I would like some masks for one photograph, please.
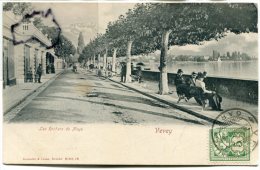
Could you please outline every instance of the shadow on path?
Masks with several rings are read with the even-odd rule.
[[[134,108],[125,106],[118,105],[110,103],[106,103],[94,101],[92,101],[81,99],[69,97],[53,96],[49,96],[52,98],[57,98],[71,100],[75,100],[85,102],[96,104],[108,106],[115,107],[115,108],[128,110],[135,111],[148,114],[159,116],[170,118],[171,118],[187,122],[195,124],[204,125],[200,122],[195,120],[182,118],[172,115],[150,111],[145,110],[141,109]]]
[[[95,92],[99,98],[110,99],[108,100],[122,101],[134,103],[140,103],[149,105],[157,107],[166,108],[170,107],[166,105],[155,100],[148,99],[148,98],[132,96],[123,95],[119,94],[111,93],[99,92]]]

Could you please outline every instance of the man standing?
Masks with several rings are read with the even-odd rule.
[[[50,64],[47,64],[46,69],[46,74],[49,74],[50,72]]]
[[[142,81],[142,70],[141,66],[138,66],[137,68],[137,72],[138,82],[141,83]]]
[[[38,75],[38,83],[42,83],[41,82],[42,68],[42,64],[38,64],[40,65],[38,66],[36,74]]]
[[[51,65],[51,73],[55,73],[55,67],[53,63]]]
[[[121,68],[121,82],[124,82],[125,84],[126,78],[126,64],[124,63],[122,63]]]

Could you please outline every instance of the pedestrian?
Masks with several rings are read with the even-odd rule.
[[[76,74],[77,70],[77,65],[75,64],[73,64],[73,72],[75,72]]]
[[[106,76],[111,77],[112,77],[112,65],[109,61],[107,68],[108,68],[107,71],[108,75]]]
[[[42,68],[42,64],[39,64],[39,65],[36,72],[38,80],[38,83],[43,83],[41,82]]]
[[[46,74],[49,74],[50,72],[50,64],[47,64],[46,69]]]
[[[178,69],[177,74],[174,80],[175,86],[176,84],[176,87],[182,84],[185,84],[185,81],[183,77],[183,73],[182,69]]]
[[[159,89],[158,94],[160,94],[161,87],[161,83],[160,78],[162,77],[159,76],[158,80],[159,79],[158,83],[158,87]],[[162,68],[160,65],[159,66],[158,64],[158,69],[160,73]],[[159,73],[158,75],[160,75]]]
[[[124,82],[125,84],[126,78],[126,65],[127,64],[123,63],[121,65],[121,82]]]
[[[123,63],[121,63],[120,66],[121,66],[120,73],[120,79],[121,77],[120,82],[123,82]]]
[[[207,74],[207,72],[205,71],[202,73],[204,77],[204,81],[206,84],[205,78],[206,80]]]
[[[134,66],[132,62],[131,65],[131,75],[134,75]]]
[[[27,82],[29,79],[29,82],[33,82],[33,74],[32,67],[30,67],[27,73]]]
[[[128,65],[124,64],[123,71],[124,75],[123,73],[124,77],[124,84],[126,82],[126,78],[127,70],[127,66]]]
[[[193,86],[197,86],[195,85],[197,74],[198,73],[192,72],[190,77],[186,79],[186,84],[191,87]]]
[[[205,70],[203,73],[204,79],[207,77],[207,72]]]
[[[222,111],[221,107],[222,97],[219,95],[214,91],[207,90],[204,81],[203,83],[204,77],[203,73],[199,72],[197,78],[196,83],[195,83],[197,87],[203,88],[202,89],[204,94],[205,100],[206,98],[209,102],[209,106],[213,109],[211,110]]]
[[[108,66],[108,71],[112,71],[112,65],[109,61]]]
[[[193,71],[191,74],[191,75],[187,80],[186,78],[186,83],[188,86],[189,88],[190,86],[189,90],[189,94],[196,94],[198,89],[196,88],[194,87],[196,87],[196,83],[197,75],[198,75],[197,73]],[[194,97],[195,101],[200,105],[201,105],[203,104],[200,98],[201,97],[195,96]]]
[[[100,78],[102,75],[102,68],[103,70],[102,65],[98,70],[98,77]]]
[[[140,65],[138,68],[137,66],[137,74],[138,82],[141,83],[142,81],[142,69]]]
[[[55,73],[55,67],[53,63],[51,65],[51,73]]]

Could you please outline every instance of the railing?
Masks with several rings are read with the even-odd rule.
[[[224,97],[226,97],[232,99],[249,103],[256,104],[258,103],[258,81],[254,80],[246,80],[230,78],[210,77],[206,77],[205,81],[207,88],[208,89],[217,91],[220,94]],[[160,73],[155,71],[143,71],[143,80],[159,81]],[[174,84],[174,79],[176,75],[175,73],[168,73],[168,83],[170,84]],[[186,78],[190,77],[190,75],[183,75],[185,79]]]

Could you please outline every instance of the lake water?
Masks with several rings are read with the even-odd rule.
[[[237,78],[241,79],[258,80],[258,61],[256,60],[254,61],[232,61],[212,62],[178,62],[168,63],[168,72],[171,73],[176,73],[179,68],[183,69],[184,74],[192,74],[190,73],[194,71],[196,72],[200,72],[207,71],[208,75],[209,76],[218,77]],[[158,71],[158,69],[159,63],[150,62],[149,64],[152,71]]]

